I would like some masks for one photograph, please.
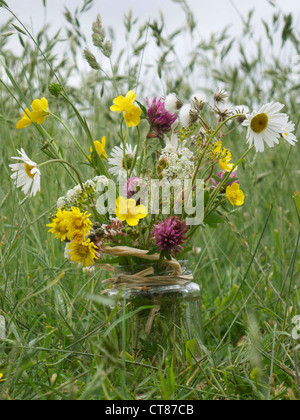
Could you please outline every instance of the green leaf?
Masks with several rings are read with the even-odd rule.
[[[139,106],[141,109],[144,115],[144,117],[147,117],[148,115],[146,107],[138,101],[135,102],[139,105]]]
[[[23,29],[18,26],[14,24],[11,25],[19,32],[26,36],[27,36],[27,34]]]
[[[190,366],[192,362],[195,349],[196,339],[193,339],[186,342],[186,357],[188,365]]]
[[[216,213],[214,212],[213,212],[207,216],[204,221],[204,223],[210,225],[214,225],[222,223],[224,223],[224,218]]]

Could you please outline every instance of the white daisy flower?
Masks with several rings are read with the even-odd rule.
[[[293,133],[295,129],[295,124],[289,121],[288,120],[286,124],[283,128],[281,133],[280,133],[285,140],[289,142],[292,146],[295,146],[295,143],[299,141],[297,140],[296,136]]]
[[[119,148],[119,146],[115,146],[112,151],[111,156],[113,157],[108,158],[108,162],[111,167],[110,169],[109,167],[109,172],[116,176],[122,175],[121,176],[127,175],[126,172],[126,168],[124,160],[124,149],[122,144]],[[125,155],[127,170],[131,169],[131,165],[133,162],[136,151],[136,146],[133,148],[130,144],[126,144]],[[134,175],[134,170],[133,173]]]
[[[251,148],[254,143],[256,151],[263,152],[264,150],[264,141],[270,147],[274,147],[274,144],[278,144],[281,131],[287,122],[287,115],[280,112],[284,106],[283,104],[271,102],[262,106],[258,112],[255,111],[247,115],[242,125],[248,127],[247,138],[247,142]]]
[[[13,164],[9,165],[13,173],[10,177],[15,180],[15,184],[17,188],[21,188],[25,195],[35,196],[40,190],[40,176],[41,174],[36,163],[31,160],[26,154],[22,147],[21,151],[17,150],[21,157],[12,157],[12,159],[20,160],[22,163]]]

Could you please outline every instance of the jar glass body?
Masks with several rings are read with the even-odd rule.
[[[183,285],[164,285],[148,287],[141,290],[130,289],[126,288],[122,290],[111,290],[108,295],[118,300],[123,309],[123,321],[119,323],[118,341],[121,350],[136,358],[137,354],[145,358],[150,358],[164,352],[171,353],[175,358],[184,356],[188,350],[194,352],[201,337],[200,288],[196,283],[190,282]],[[115,275],[133,275],[141,272],[150,266],[154,268],[154,276],[165,276],[170,272],[167,266],[160,266],[157,264],[133,266],[117,266]],[[181,262],[183,275],[192,274],[188,264]]]

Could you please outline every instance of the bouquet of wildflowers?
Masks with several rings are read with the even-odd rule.
[[[174,93],[159,99],[138,98],[133,90],[114,99],[110,109],[115,114],[115,122],[119,127],[119,144],[109,145],[104,132],[101,140],[93,139],[85,120],[72,103],[75,114],[84,127],[87,143],[77,141],[65,121],[50,112],[47,98],[37,99],[32,102],[31,109],[27,107],[16,128],[22,129],[34,124],[39,128],[47,118],[53,118],[65,127],[90,169],[91,179],[83,179],[76,162],[68,162],[60,156],[58,148],[52,141],[47,150],[51,159],[39,164],[31,160],[22,148],[14,159],[20,162],[10,165],[13,172],[12,178],[27,196],[35,196],[40,190],[43,179],[43,166],[51,164],[62,164],[76,180],[76,185],[57,199],[57,210],[48,223],[49,232],[64,244],[65,258],[90,272],[98,266],[113,271],[112,265],[137,264],[141,259],[149,262],[168,263],[172,270],[171,281],[187,281],[182,272],[179,262],[191,248],[193,239],[199,228],[208,225],[215,226],[224,220],[224,214],[229,215],[234,207],[244,205],[245,193],[239,179],[239,166],[251,151],[263,152],[266,146],[273,147],[283,139],[294,146],[297,140],[293,133],[295,126],[282,111],[284,105],[273,102],[263,105],[260,109],[251,111],[245,106],[234,106],[228,102],[228,94],[220,88],[211,99],[200,93],[193,94],[188,104]],[[245,154],[233,157],[228,147],[230,134],[241,126],[246,128]],[[142,288],[156,283],[148,278],[148,273],[132,285],[128,279],[126,285]],[[52,84],[49,91],[56,97],[61,96],[70,103],[68,97],[60,85]]]

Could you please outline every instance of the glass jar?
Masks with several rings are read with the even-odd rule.
[[[135,358],[139,356],[146,358],[151,358],[163,352],[171,353],[175,358],[184,356],[188,353],[194,353],[201,337],[200,304],[200,286],[191,281],[183,285],[165,285],[146,287],[139,290],[126,288],[122,290],[114,289],[109,292],[109,296],[119,301],[123,308],[123,321],[119,323],[119,330],[118,334],[120,350],[125,351]],[[134,266],[117,266],[114,275],[131,275],[139,273],[150,267],[154,269],[154,276],[165,276],[170,274],[170,268],[166,265],[160,266],[156,263]],[[192,273],[186,262],[180,262],[184,277]]]

